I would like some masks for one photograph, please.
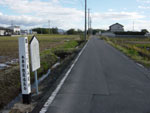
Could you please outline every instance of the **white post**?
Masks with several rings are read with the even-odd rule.
[[[30,42],[30,48],[31,62],[32,71],[35,73],[35,80],[36,92],[38,95],[39,90],[38,92],[38,80],[37,71],[40,67],[40,57],[39,46],[39,42],[35,36],[33,36]]]
[[[21,81],[22,93],[23,103],[26,104],[30,104],[31,102],[31,91],[30,76],[29,64],[29,60],[28,45],[28,41],[27,37],[21,37],[23,38],[19,38],[19,53],[20,69]]]
[[[35,72],[35,81],[36,91],[37,95],[39,93],[38,88],[38,82],[37,73],[37,69]]]

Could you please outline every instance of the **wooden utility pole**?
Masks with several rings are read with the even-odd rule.
[[[85,42],[87,38],[87,0],[85,0]]]
[[[134,30],[134,20],[133,22],[133,32]]]
[[[49,35],[50,33],[50,20],[48,20],[49,28]]]
[[[88,35],[90,35],[90,9],[88,9]]]
[[[90,17],[90,33],[92,36],[92,17]]]

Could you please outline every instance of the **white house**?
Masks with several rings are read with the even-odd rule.
[[[61,34],[65,34],[65,31],[62,29],[58,29],[58,33]]]
[[[13,30],[13,34],[18,35],[20,35],[21,31],[20,26],[10,26],[9,29]]]
[[[0,28],[0,36],[11,35],[12,31],[12,30],[7,28],[1,27]]]
[[[27,35],[28,34],[28,30],[21,30],[20,33],[22,35]]]
[[[0,27],[0,36],[4,36],[5,34],[5,29],[2,27]]]
[[[150,33],[146,33],[145,36],[146,37],[150,38],[148,37],[150,37]]]
[[[117,23],[115,24],[114,24],[109,27],[109,31],[114,32],[123,32],[124,30],[124,26],[118,23]]]

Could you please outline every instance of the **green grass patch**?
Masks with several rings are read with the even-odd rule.
[[[138,62],[139,63],[143,64],[145,67],[149,68],[150,66],[150,51],[146,49],[149,47],[150,47],[150,45],[146,43],[150,43],[150,39],[142,39],[136,38],[132,39],[128,38],[115,38],[101,37],[101,39],[105,40],[111,45],[121,51],[132,59]]]

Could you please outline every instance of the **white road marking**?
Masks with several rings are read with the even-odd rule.
[[[142,64],[136,63],[137,65],[143,68],[145,68]]]
[[[76,63],[83,52],[87,46],[87,45],[89,41],[87,43],[83,48],[77,57],[74,62],[71,66],[67,73],[66,73],[64,77],[59,84],[55,90],[51,95],[44,105],[40,112],[41,113],[46,113],[48,109],[48,108],[51,104],[55,98],[62,86],[70,73]]]

